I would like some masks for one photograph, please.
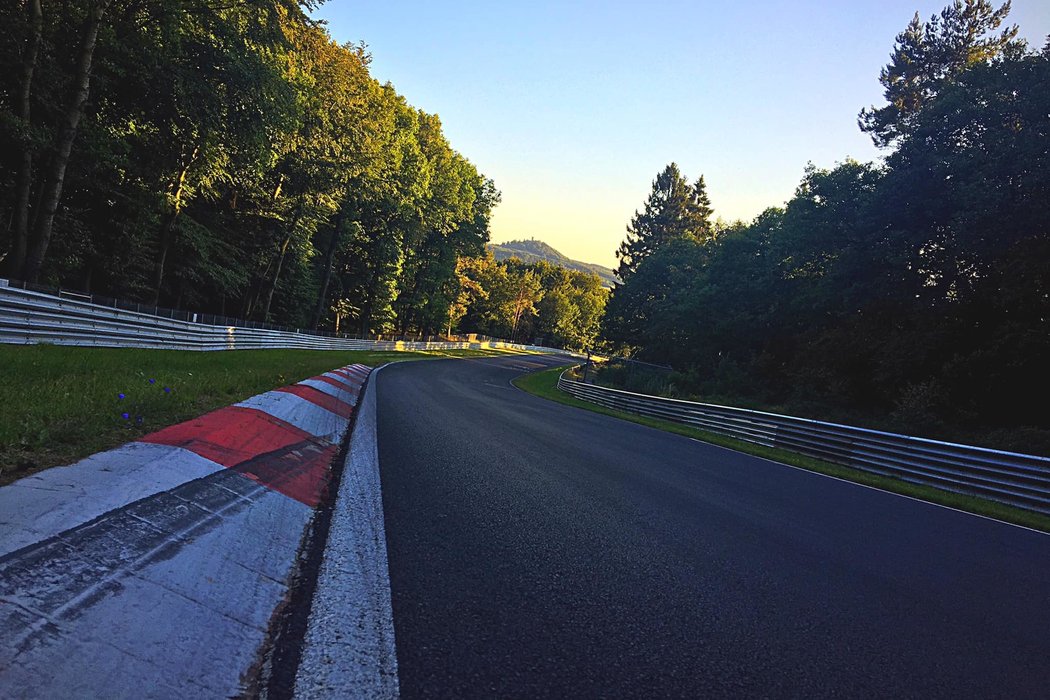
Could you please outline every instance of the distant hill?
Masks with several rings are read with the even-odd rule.
[[[567,257],[549,245],[539,240],[531,239],[497,244],[488,244],[488,249],[492,251],[497,260],[516,258],[526,263],[533,263],[541,260],[573,270],[597,274],[601,279],[604,286],[611,288],[616,281],[615,273],[609,268],[600,265],[573,260]]]

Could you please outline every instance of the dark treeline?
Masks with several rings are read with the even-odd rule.
[[[794,196],[783,208],[770,208],[748,224],[714,225],[702,179],[691,185],[673,164],[658,176],[645,208],[635,215],[619,253],[622,284],[615,288],[607,310],[605,334],[643,359],[673,365],[677,392],[955,439],[973,439],[1023,451],[1050,451],[1050,368],[1050,46],[1037,53],[1016,38],[1017,28],[1003,25],[1009,6],[996,9],[983,0],[966,0],[923,23],[917,16],[899,37],[881,79],[888,104],[860,112],[860,127],[889,152],[879,165],[848,160],[829,171],[809,166]]]
[[[438,117],[410,106],[390,84],[380,84],[368,74],[370,57],[364,45],[339,45],[307,13],[313,3],[293,0],[62,0],[5,2],[2,12],[0,100],[0,275],[139,301],[303,327],[340,328],[353,333],[436,333],[466,316],[461,299],[478,297],[462,289],[461,260],[483,255],[491,211],[500,198],[494,184],[448,144]],[[504,329],[493,323],[469,330]]]

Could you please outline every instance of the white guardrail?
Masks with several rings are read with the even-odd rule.
[[[750,442],[800,453],[856,469],[955,492],[979,497],[1050,515],[1050,458],[1007,452],[756,411],[640,394],[584,383],[567,378],[564,371],[557,382],[559,389],[577,398],[609,408],[666,420]]]
[[[17,344],[49,343],[59,345],[110,347],[125,347],[211,351],[245,349],[288,348],[330,350],[506,349],[563,354],[575,357],[583,356],[558,349],[496,341],[471,342],[461,341],[381,341],[324,336],[291,331],[210,325],[129,311],[7,286],[6,280],[0,279],[0,343]]]

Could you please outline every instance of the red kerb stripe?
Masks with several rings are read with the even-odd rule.
[[[265,486],[313,507],[318,505],[326,487],[330,465],[339,448],[288,423],[256,409],[231,406],[161,430],[141,438],[142,442],[182,447],[226,467],[235,469]]]
[[[290,385],[292,386],[282,387],[276,390],[298,396],[320,407],[330,411],[344,418],[348,418],[352,415],[353,409],[349,404],[312,387],[304,385]]]
[[[277,452],[266,453],[233,468],[269,488],[299,501],[311,507],[317,507],[325,494],[330,474],[329,467],[337,456],[338,446],[325,444],[318,440],[312,440],[288,446]]]
[[[288,423],[256,409],[230,406],[207,414],[198,418],[165,428],[141,438],[142,442],[183,447],[226,467],[234,466],[265,452],[271,452],[287,445],[299,442],[312,436],[308,433]]]
[[[332,373],[344,378],[348,381],[358,385],[362,384],[364,378],[361,376],[342,369],[332,370]]]

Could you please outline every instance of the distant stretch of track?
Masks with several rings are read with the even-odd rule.
[[[557,358],[517,356],[479,360],[405,363],[385,368],[377,377],[379,455],[400,688],[403,696],[606,696],[796,696],[1045,697],[1050,679],[1050,536],[799,470],[531,396],[511,386],[509,381],[529,366],[558,364]]]

